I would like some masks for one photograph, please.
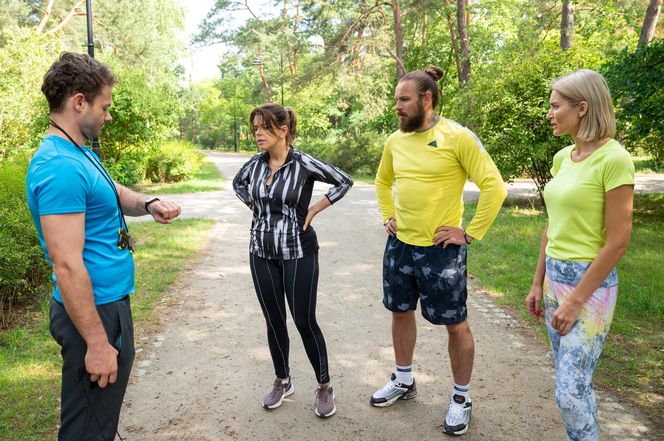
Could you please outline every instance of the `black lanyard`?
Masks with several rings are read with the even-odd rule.
[[[128,234],[129,229],[125,219],[117,189],[112,179],[99,160],[95,157],[88,155],[84,149],[76,143],[68,133],[51,119],[49,119],[50,124],[55,128],[62,132],[79,150],[86,158],[100,173],[104,179],[110,186],[115,196],[117,205],[119,225],[118,235],[119,233],[118,248],[120,249],[129,248],[130,251],[133,251],[133,242]]]

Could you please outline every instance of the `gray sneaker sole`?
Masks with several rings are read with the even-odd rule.
[[[384,402],[375,402],[372,396],[370,402],[373,406],[378,407],[387,407],[393,404],[398,400],[408,400],[414,398],[417,394],[417,390],[412,391],[404,393],[404,394],[396,396]]]
[[[272,410],[277,408],[281,406],[284,398],[288,397],[294,393],[294,387],[292,383],[291,382],[291,387],[287,390],[278,402],[270,406],[266,406],[263,401],[261,403],[262,407],[268,410]]]

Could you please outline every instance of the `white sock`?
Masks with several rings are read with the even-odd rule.
[[[453,395],[459,395],[463,397],[464,397],[465,401],[471,401],[471,399],[469,393],[469,388],[470,384],[462,385],[456,384],[455,382],[453,389]]]
[[[413,381],[412,365],[404,366],[396,365],[395,376],[396,374],[396,381],[403,384],[408,385],[412,385]]]

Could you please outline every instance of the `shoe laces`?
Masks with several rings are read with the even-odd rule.
[[[273,384],[273,388],[270,394],[270,396],[274,397],[279,396],[284,394],[287,384],[284,384],[281,379],[277,378]]]
[[[396,388],[400,387],[400,383],[395,380],[391,380],[385,384],[380,390],[380,392],[388,393],[389,392]]]
[[[452,397],[450,400],[450,405],[447,416],[446,420],[448,421],[450,425],[456,425],[456,423],[460,423],[464,421],[465,415],[465,403],[457,403]]]
[[[318,404],[316,403],[320,401],[326,403],[330,400],[331,394],[331,390],[330,386],[325,387],[319,386],[316,391],[315,393],[315,397],[314,404]]]

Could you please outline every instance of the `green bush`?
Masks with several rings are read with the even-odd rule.
[[[26,301],[33,292],[35,288],[46,282],[50,273],[49,268],[45,261],[26,201],[25,178],[27,167],[27,160],[0,161],[0,201],[0,233],[0,322],[5,323],[7,318],[6,313],[14,305]]]
[[[200,155],[196,152],[191,144],[177,141],[172,141],[162,145],[147,158],[145,178],[154,183],[177,182],[192,178],[196,172],[200,169],[202,163]]]
[[[664,127],[662,123],[664,119],[664,87],[662,87],[662,78],[664,78],[664,40],[654,40],[650,46],[638,48],[635,52],[625,49],[603,67],[616,104],[618,128],[626,147],[632,152],[643,151],[652,157],[653,167],[656,169],[664,165]]]
[[[349,173],[374,174],[380,161],[383,146],[386,136],[376,132],[338,133],[334,132],[324,140],[313,138],[297,141],[296,147],[338,167]]]
[[[109,157],[104,160],[104,165],[116,182],[130,186],[145,181],[147,163],[147,159],[149,152],[140,150],[125,153],[117,159],[113,157]],[[104,147],[102,145],[102,156]]]

